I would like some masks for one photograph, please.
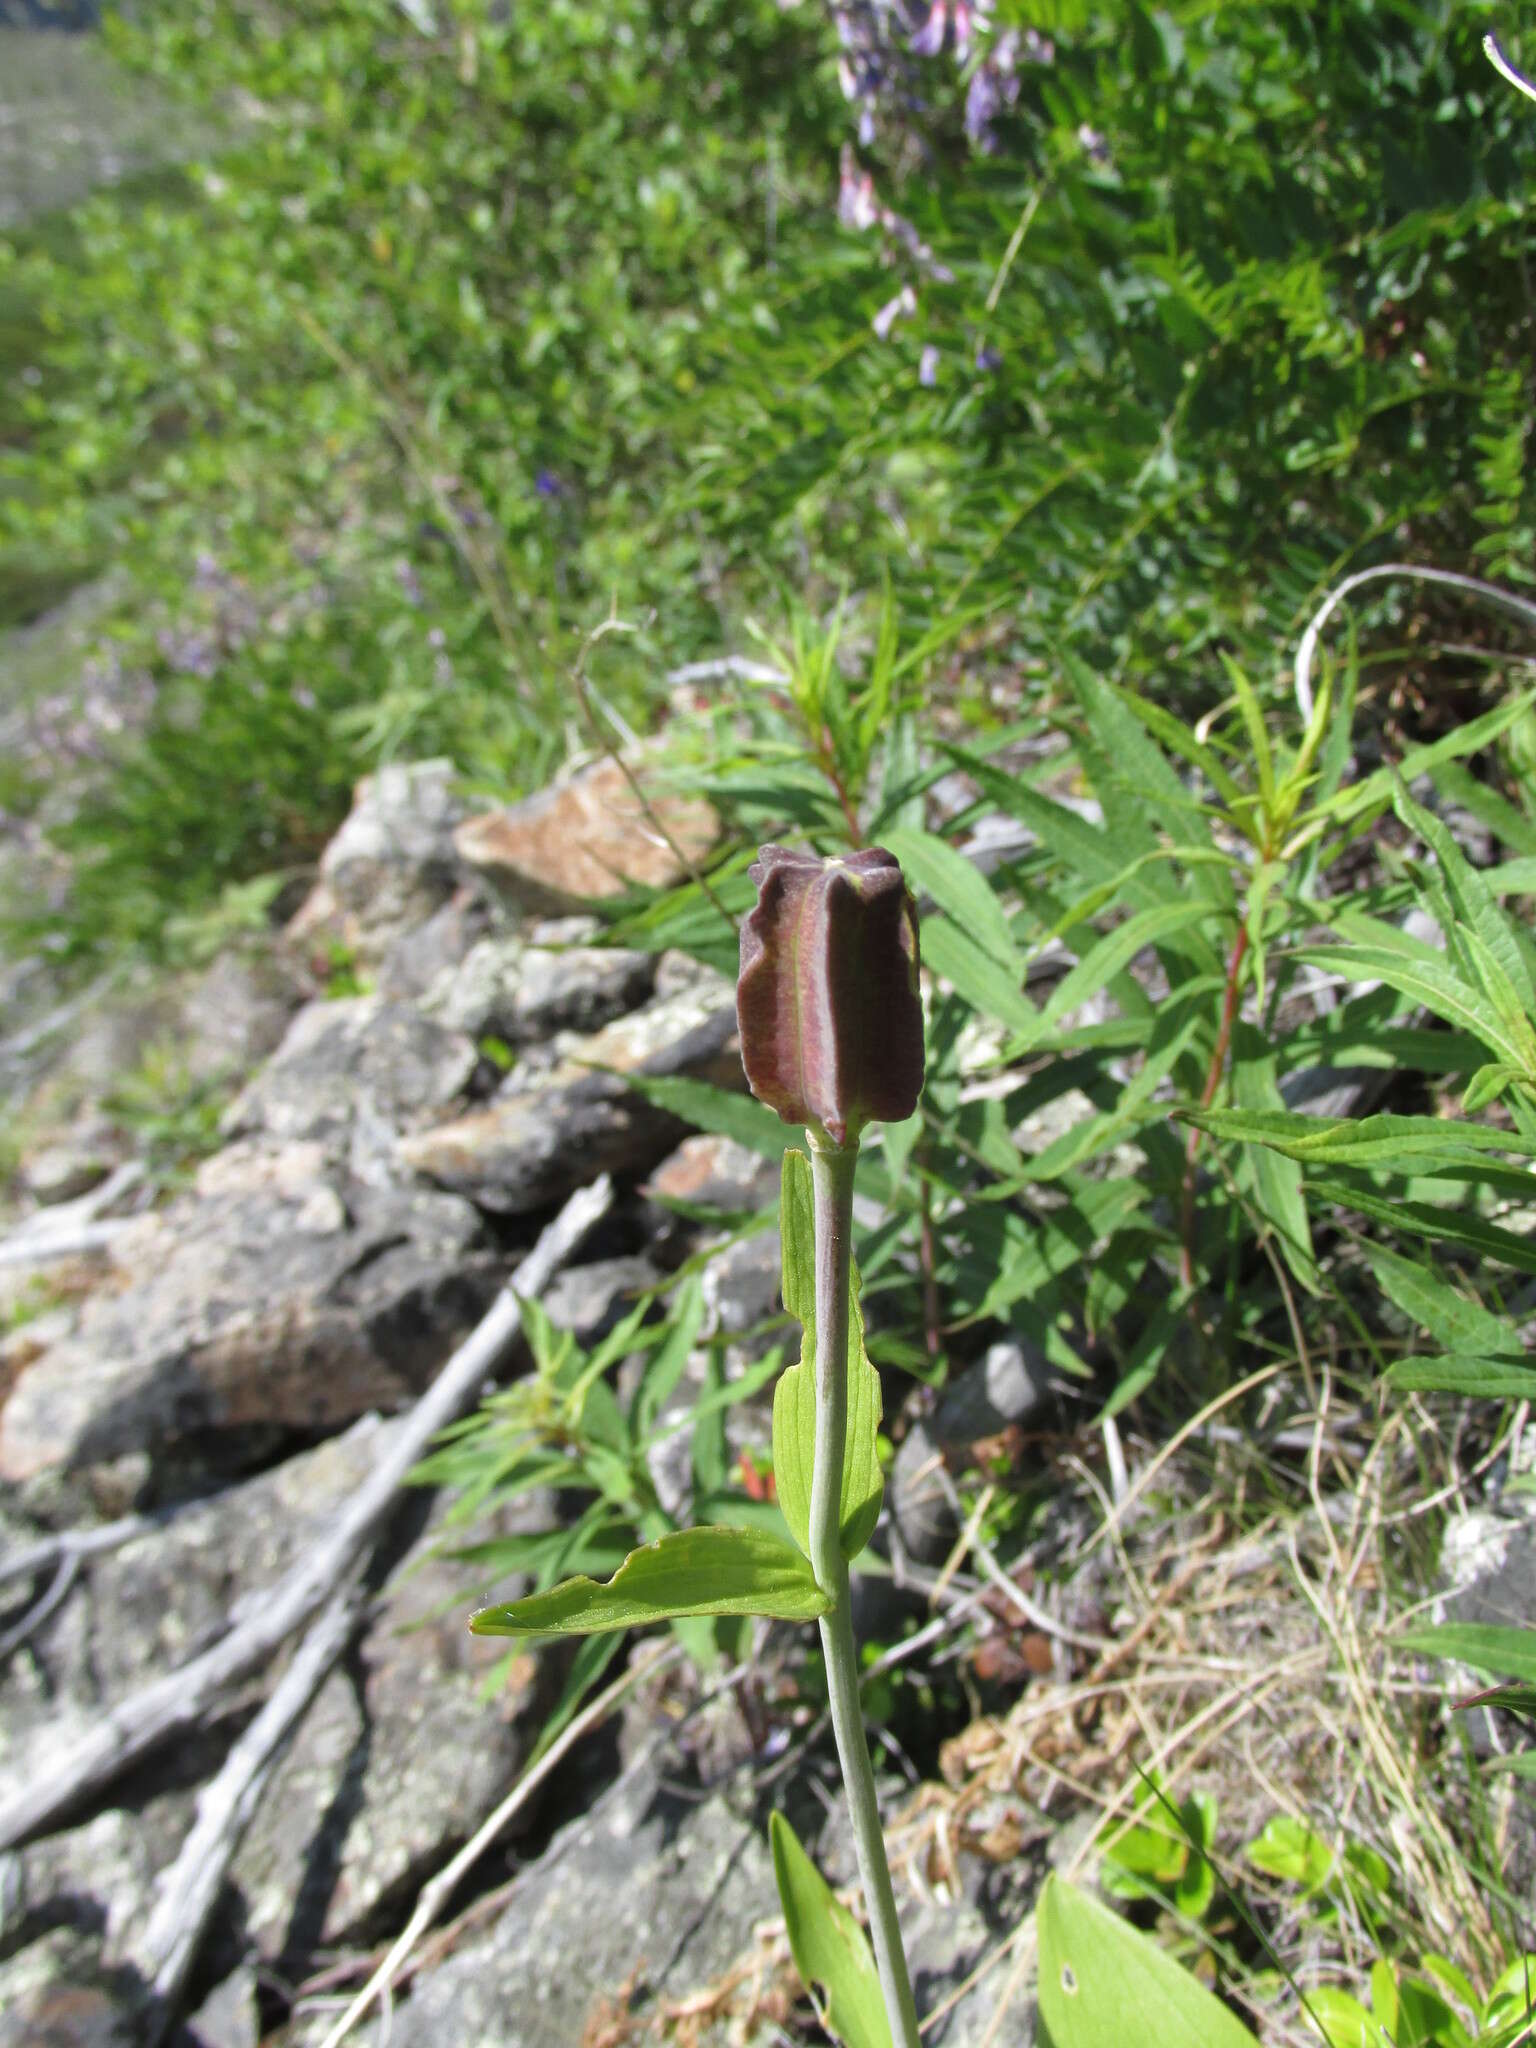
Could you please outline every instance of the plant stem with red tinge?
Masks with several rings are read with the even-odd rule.
[[[1249,931],[1246,921],[1238,930],[1228,961],[1221,1019],[1201,1100],[1201,1108],[1208,1108],[1214,1100],[1224,1072],[1237,1005],[1242,968],[1249,945]],[[1203,1133],[1196,1127],[1191,1129],[1187,1140],[1182,1198],[1180,1276],[1185,1288],[1193,1286],[1194,1274],[1193,1246],[1196,1158]]]

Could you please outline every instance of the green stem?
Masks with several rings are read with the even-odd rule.
[[[809,1519],[809,1554],[817,1582],[833,1603],[819,1623],[828,1681],[831,1718],[853,1826],[857,1861],[894,2048],[920,2048],[916,2011],[904,1952],[862,1718],[857,1653],[851,1624],[848,1567],[841,1540],[841,1495],[847,1431],[847,1371],[850,1304],[852,1202],[858,1142],[837,1147],[811,1133],[815,1241],[816,1427]]]

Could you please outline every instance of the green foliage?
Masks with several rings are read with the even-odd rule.
[[[803,1984],[816,2000],[821,2023],[846,2048],[890,2048],[891,2036],[875,1966],[866,1937],[851,1913],[835,1898],[781,1812],[770,1816],[770,1840],[776,1880],[794,1963]]]
[[[445,1551],[485,1577],[527,1573],[534,1581],[536,1601],[564,1575],[610,1574],[619,1570],[639,1543],[654,1544],[676,1532],[657,1496],[647,1457],[661,1441],[686,1425],[692,1429],[693,1514],[699,1522],[749,1519],[752,1505],[728,1491],[723,1425],[726,1408],[757,1390],[779,1367],[777,1350],[749,1372],[724,1385],[715,1372],[685,1418],[667,1412],[701,1332],[704,1310],[699,1281],[685,1277],[666,1321],[649,1321],[653,1303],[644,1298],[588,1353],[555,1326],[535,1301],[522,1304],[522,1321],[533,1370],[487,1398],[473,1414],[443,1432],[437,1447],[414,1469],[415,1482],[443,1487],[453,1496],[446,1520]],[[477,1526],[533,1491],[553,1487],[579,1508],[549,1530],[473,1537]],[[690,1654],[705,1664],[713,1659],[713,1633],[682,1620],[677,1630]],[[622,1399],[610,1379],[627,1359],[638,1366]]]
[[[813,1620],[830,1606],[803,1557],[779,1538],[751,1528],[705,1527],[675,1531],[632,1553],[606,1585],[579,1575],[546,1592],[478,1611],[469,1623],[474,1633],[511,1636],[588,1635],[683,1618],[743,1615],[795,1620]]]
[[[1145,696],[1209,704],[1271,664],[1341,568],[1392,547],[1528,581],[1534,535],[1521,260],[1536,129],[1479,54],[1485,9],[1453,6],[1057,8],[1055,62],[1027,66],[989,157],[961,141],[962,74],[943,61],[922,68],[924,107],[879,127],[866,166],[911,233],[841,227],[830,202],[845,124],[833,27],[819,7],[572,0],[532,11],[461,0],[436,38],[378,0],[253,10],[246,0],[178,0],[110,33],[119,56],[192,113],[207,160],[108,195],[0,243],[0,347],[27,376],[3,379],[0,578],[121,557],[133,574],[116,623],[121,653],[158,684],[157,708],[63,838],[82,878],[69,908],[32,914],[78,946],[154,941],[167,912],[193,912],[227,882],[311,856],[361,765],[391,752],[448,752],[483,782],[530,788],[554,763],[575,637],[610,600],[654,623],[613,652],[616,708],[647,719],[661,674],[759,619],[786,722],[778,764],[755,737],[734,780],[797,764],[801,825],[912,824],[917,706],[938,687],[973,728],[997,720],[980,661],[1003,671],[1003,704],[1054,693],[1060,644]],[[1285,770],[1257,745],[1252,816],[1282,817]],[[880,338],[870,318],[916,262],[917,314]]]
[[[1047,1878],[1037,1909],[1039,1945],[1039,2011],[1048,2048],[1118,2048],[1134,2015],[1135,2031],[1149,2042],[1189,2043],[1191,2048],[1255,2048],[1254,2036],[1206,1989],[1153,1942],[1088,1895],[1054,1873]]]

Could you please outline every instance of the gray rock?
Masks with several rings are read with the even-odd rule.
[[[492,916],[480,893],[463,886],[421,925],[409,927],[390,944],[379,964],[375,986],[379,993],[394,1000],[418,1000],[459,966],[485,937]]]
[[[271,1456],[284,1432],[334,1429],[371,1408],[396,1408],[419,1393],[484,1308],[501,1276],[502,1261],[483,1244],[479,1219],[464,1202],[419,1188],[376,1188],[333,1174],[320,1183],[192,1201],[160,1222],[139,1278],[115,1295],[99,1293],[86,1302],[77,1330],[22,1371],[0,1417],[0,1477],[21,1481],[53,1467],[75,1470],[150,1451],[161,1468],[240,1470]]]
[[[242,1966],[211,1991],[190,2018],[187,2031],[198,2048],[259,2048],[261,2030],[256,1973],[250,1966]]]
[[[361,1132],[383,1131],[380,1143],[451,1104],[468,1086],[478,1059],[472,1042],[434,1022],[413,1006],[374,995],[308,1004],[294,1019],[276,1053],[231,1104],[222,1124],[226,1137],[258,1132],[278,1141],[320,1139],[337,1153]]]
[[[991,1345],[982,1360],[965,1370],[945,1389],[932,1415],[912,1425],[898,1448],[891,1471],[890,1507],[904,1547],[920,1562],[936,1563],[946,1555],[958,1532],[948,1498],[932,1476],[937,1466],[964,1462],[976,1440],[997,1436],[1026,1420],[1047,1398],[1050,1380],[1048,1361],[1028,1340],[1014,1338]]]
[[[554,1204],[601,1171],[622,1175],[646,1170],[681,1137],[681,1124],[617,1077],[626,1072],[690,1075],[733,1086],[742,1081],[736,1052],[734,1006],[722,1006],[715,982],[700,980],[567,1047],[566,1056],[543,1073],[516,1076],[486,1108],[401,1140],[397,1158],[405,1168],[470,1197],[486,1209],[508,1214],[528,1213]]]
[[[583,1348],[591,1348],[633,1309],[638,1298],[661,1283],[662,1275],[649,1259],[639,1255],[627,1255],[566,1268],[553,1280],[541,1298],[541,1305],[557,1328],[569,1331]]]
[[[393,1572],[360,1644],[324,1682],[280,1764],[231,1868],[231,1880],[242,1898],[241,1923],[261,1954],[291,1976],[309,1965],[318,1950],[382,1933],[391,1910],[405,1910],[422,1884],[469,1836],[507,1791],[537,1738],[556,1665],[534,1649],[514,1659],[492,1701],[480,1698],[481,1683],[509,1646],[469,1635],[466,1619],[487,1592],[466,1567],[432,1555],[438,1532],[428,1529]],[[551,1503],[531,1497],[474,1532],[481,1537],[534,1525]]]
[[[0,1672],[0,1774],[10,1786],[26,1777],[136,1686],[195,1655],[232,1621],[253,1609],[288,1567],[318,1538],[373,1467],[398,1424],[367,1415],[347,1431],[248,1480],[168,1513],[162,1523],[122,1547],[88,1559],[70,1596]],[[7,1538],[20,1544],[31,1539],[18,1526]]]
[[[649,1000],[655,981],[655,956],[623,950],[581,947],[558,951],[529,945],[511,936],[482,940],[450,975],[436,985],[423,1006],[446,1026],[478,1040],[489,1033],[515,1045],[534,1042],[564,1030],[592,1032]]]
[[[177,1041],[190,1080],[207,1082],[245,1075],[279,1046],[294,1012],[314,993],[311,981],[284,954],[230,951],[221,955],[191,986],[183,1002]]]
[[[655,1765],[629,1774],[595,1812],[567,1826],[528,1871],[488,1932],[467,1937],[439,1965],[416,1980],[410,1999],[395,2006],[391,2048],[441,2048],[444,2043],[473,2043],[475,2048],[573,2048],[594,2011],[629,1985],[643,1998],[685,1994],[706,1985],[752,1948],[754,1924],[777,1910],[766,1836],[753,1820],[740,1817],[721,1794],[693,1804],[663,1792]],[[358,2048],[379,2048],[380,2029],[377,2020],[357,2031]],[[699,2035],[699,2048],[725,2048],[726,2030],[717,2026]]]
[[[454,850],[453,835],[466,810],[455,793],[456,771],[450,760],[433,761],[388,764],[358,783],[351,812],[322,854],[317,887],[289,925],[289,935],[302,944],[327,934],[352,948],[366,965],[377,961],[404,931],[424,924],[466,878]]]

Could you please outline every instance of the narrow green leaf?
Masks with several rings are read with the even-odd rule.
[[[1510,1322],[1455,1291],[1444,1279],[1421,1264],[1383,1246],[1369,1246],[1366,1254],[1381,1288],[1401,1310],[1429,1332],[1448,1353],[1498,1355],[1519,1349]]]
[[[1302,1162],[1407,1171],[1434,1170],[1482,1152],[1504,1151],[1536,1156],[1536,1140],[1474,1123],[1450,1123],[1439,1118],[1381,1115],[1358,1119],[1313,1118],[1298,1113],[1204,1109],[1189,1105],[1172,1112],[1178,1119],[1194,1124],[1222,1141],[1269,1144]]]
[[[1461,1110],[1464,1115],[1474,1115],[1498,1099],[1508,1087],[1523,1078],[1520,1070],[1505,1063],[1494,1062],[1481,1066],[1471,1077],[1462,1095]]]
[[[607,1585],[583,1576],[512,1603],[480,1610],[470,1620],[473,1633],[488,1635],[586,1635],[688,1616],[744,1614],[807,1621],[826,1611],[828,1603],[803,1558],[782,1540],[752,1529],[711,1526],[678,1531],[632,1552]]]
[[[1450,1356],[1404,1359],[1393,1364],[1384,1375],[1385,1382],[1398,1390],[1433,1390],[1481,1398],[1536,1398],[1536,1363],[1516,1358],[1484,1358],[1458,1354]]]
[[[1227,803],[1236,803],[1243,793],[1213,748],[1201,742],[1195,733],[1171,712],[1124,687],[1110,684],[1120,699],[1167,751],[1177,754],[1199,770]]]
[[[1394,802],[1399,816],[1435,854],[1452,915],[1445,932],[1453,944],[1460,930],[1474,934],[1493,958],[1526,1013],[1536,1006],[1536,997],[1507,918],[1479,872],[1470,865],[1445,823],[1412,800],[1405,785],[1399,783]]]
[[[1218,1999],[1151,1940],[1085,1893],[1053,1873],[1046,1879],[1037,1910],[1039,1949],[1038,2005],[1052,2048],[1123,2048],[1129,2031],[1154,2048],[1258,2048],[1254,2037]]]
[[[1028,1033],[1035,1030],[1039,1015],[1023,991],[1024,970],[1021,964],[1016,977],[973,941],[966,932],[942,915],[931,915],[922,922],[921,941],[924,965],[952,986],[958,995],[981,1015],[994,1017],[1017,1031]]]
[[[1035,1016],[1032,1028],[1021,1033],[1023,1050],[1044,1037],[1072,1010],[1079,1007],[1128,965],[1142,950],[1210,916],[1209,903],[1186,900],[1159,903],[1138,912],[1097,941],[1058,985],[1047,1004]]]
[[[876,1966],[863,1930],[826,1884],[782,1813],[770,1816],[770,1839],[774,1869],[791,1951],[798,1975],[817,2003],[822,2024],[846,2048],[891,2048],[891,2037]]]
[[[1315,1296],[1320,1290],[1300,1163],[1270,1147],[1255,1147],[1247,1156],[1262,1215],[1274,1232],[1285,1261],[1299,1284]],[[1238,1108],[1261,1111],[1283,1111],[1283,1102],[1278,1085],[1274,1052],[1264,1034],[1252,1025],[1239,1024],[1232,1036],[1232,1092]]]
[[[629,1072],[617,1077],[656,1106],[703,1132],[729,1137],[761,1155],[777,1160],[785,1150],[786,1126],[774,1112],[751,1097],[685,1076],[658,1076]]]
[[[1498,1011],[1484,991],[1470,983],[1444,960],[1411,960],[1382,948],[1322,946],[1299,948],[1292,956],[1354,981],[1381,980],[1460,1028],[1471,1032],[1505,1061],[1520,1066],[1522,1049],[1510,1035]]]
[[[795,1542],[808,1554],[810,1493],[814,1463],[816,1336],[814,1284],[814,1235],[810,1161],[793,1149],[784,1155],[781,1199],[782,1288],[786,1309],[803,1326],[801,1360],[782,1375],[775,1389],[773,1416],[773,1459],[778,1501]],[[867,1357],[856,1273],[851,1286],[848,1349],[847,1431],[840,1505],[840,1526],[844,1552],[851,1560],[867,1545],[878,1518],[884,1488],[877,1450],[882,1408],[880,1376]]]
[[[1430,1241],[1463,1245],[1494,1261],[1530,1273],[1536,1273],[1536,1237],[1518,1235],[1461,1208],[1445,1207],[1434,1203],[1389,1198],[1349,1181],[1319,1175],[1308,1182],[1315,1200],[1357,1212]]]
[[[1025,969],[999,898],[975,864],[935,834],[895,825],[884,834],[883,844],[897,857],[912,889],[925,893],[985,952],[1021,985]]]
[[[1459,1661],[1498,1678],[1509,1677],[1529,1683],[1536,1682],[1536,1630],[1471,1623],[1449,1623],[1412,1630],[1395,1639],[1401,1647]]]

